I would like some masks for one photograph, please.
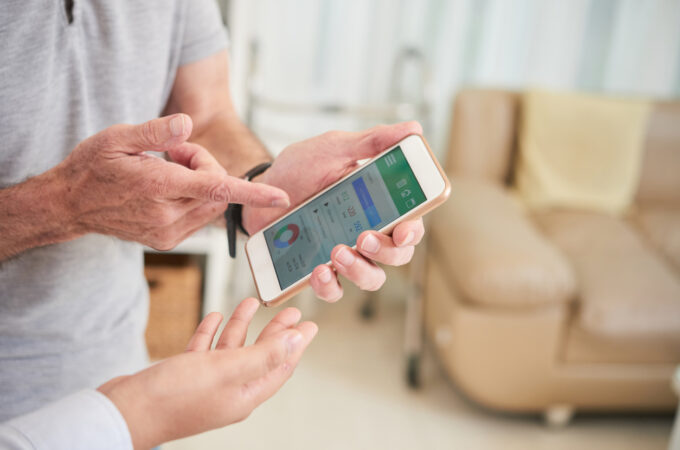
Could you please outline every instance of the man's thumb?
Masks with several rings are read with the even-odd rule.
[[[140,151],[164,151],[168,148],[182,143],[187,140],[191,134],[193,125],[190,117],[185,114],[176,114],[159,118],[134,126],[130,130],[128,144]]]

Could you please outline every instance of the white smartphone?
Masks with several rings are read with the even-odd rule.
[[[445,201],[450,192],[450,184],[439,164],[422,136],[410,135],[392,147],[382,152],[348,175],[309,199],[250,237],[245,246],[248,259],[260,300],[266,306],[272,306],[282,303],[305,287],[314,268],[321,264],[329,264],[332,248],[341,243],[355,248],[358,236],[365,230],[376,230],[388,234],[401,221],[420,217]]]

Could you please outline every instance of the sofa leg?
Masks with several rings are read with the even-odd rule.
[[[405,329],[404,336],[404,346],[406,358],[406,379],[408,386],[412,389],[418,389],[421,385],[421,367],[423,351],[423,317],[424,313],[423,308],[423,292],[425,268],[425,246],[421,245],[420,250],[416,250],[414,257],[409,267],[409,291],[407,295],[406,304]]]
[[[552,428],[559,428],[564,427],[569,424],[575,413],[574,407],[569,405],[553,405],[543,412],[543,416],[545,423]]]
[[[407,355],[407,360],[406,375],[407,383],[410,388],[415,389],[419,388],[421,384],[421,357],[420,353],[412,353]]]
[[[377,292],[367,292],[360,308],[360,314],[363,319],[367,321],[371,320],[375,317],[377,308],[378,298]]]

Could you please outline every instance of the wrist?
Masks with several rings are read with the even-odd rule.
[[[60,177],[57,171],[53,169],[14,186],[0,191],[0,213],[3,218],[0,222],[0,260],[6,259],[29,249],[74,239],[83,233],[79,230],[67,206],[68,187]]]
[[[164,440],[156,425],[164,420],[159,411],[154,409],[148,400],[150,395],[149,391],[141,392],[134,379],[136,375],[116,377],[96,389],[108,398],[118,410],[125,421],[133,444],[133,448],[137,449],[148,448],[161,444]]]
[[[41,184],[41,197],[43,204],[42,210],[45,217],[59,232],[59,236],[54,236],[61,241],[74,239],[89,232],[78,220],[78,213],[77,209],[78,203],[75,199],[75,188],[66,175],[60,164],[54,168],[46,172],[38,177]]]

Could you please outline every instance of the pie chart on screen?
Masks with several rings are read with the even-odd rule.
[[[274,237],[274,246],[277,248],[285,248],[293,244],[297,239],[299,235],[299,227],[295,224],[287,224],[278,229]]]

